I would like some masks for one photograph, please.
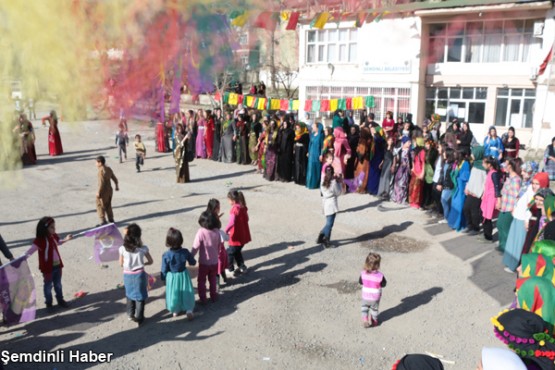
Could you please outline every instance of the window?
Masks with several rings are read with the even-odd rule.
[[[332,62],[339,63],[357,63],[357,29],[342,28],[340,29],[313,30],[307,31],[306,63],[328,63]]]
[[[443,87],[441,88],[430,88],[426,89],[426,116],[436,113],[440,115],[442,121],[450,121],[456,117],[461,121],[466,121],[473,124],[483,124],[485,119],[485,108],[487,92],[487,88],[481,87]]]
[[[492,20],[485,22],[478,21],[429,24],[429,57],[432,63],[445,63],[458,62],[471,63],[528,62],[532,53],[540,48],[541,39],[533,36],[534,18],[525,20]]]
[[[533,113],[535,101],[535,89],[522,89],[501,88],[497,90],[495,126],[512,126],[518,128],[531,128],[533,123]]]
[[[245,66],[249,64],[249,56],[247,55],[241,55],[240,57],[241,65],[244,65]]]
[[[242,45],[247,45],[248,43],[248,33],[241,33],[239,36],[239,44]]]

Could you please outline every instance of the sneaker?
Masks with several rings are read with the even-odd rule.
[[[53,304],[51,303],[46,303],[46,307],[47,309],[51,309],[53,306]]]
[[[365,328],[370,328],[371,326],[370,322],[368,321],[363,321],[362,326]]]
[[[188,321],[192,321],[194,317],[194,316],[192,312],[188,312],[186,315]]]
[[[464,234],[468,234],[471,233],[472,230],[470,228],[466,228],[460,233]]]
[[[239,268],[241,272],[242,273],[246,273],[247,271],[247,267],[244,265],[243,265]]]
[[[241,269],[239,268],[235,269],[233,272],[233,276],[237,276],[241,275]]]
[[[436,223],[440,224],[444,224],[447,223],[447,220],[443,218]]]
[[[229,276],[233,276],[234,274],[234,270],[233,268],[231,269],[226,269],[226,274],[227,278]]]
[[[177,313],[173,313],[172,316],[173,318],[174,316],[174,318],[178,316],[178,314]]]
[[[316,243],[321,244],[323,243],[324,238],[324,234],[322,233],[320,233],[317,238]]]
[[[505,267],[504,270],[505,272],[513,274],[514,273],[516,273],[510,269],[511,268]]]
[[[373,327],[375,327],[379,326],[379,324],[378,320],[376,320],[372,319],[371,322]]]
[[[62,300],[58,302],[58,306],[62,307],[63,308],[68,308],[70,305],[64,300]]]

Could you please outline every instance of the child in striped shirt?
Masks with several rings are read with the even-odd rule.
[[[378,326],[379,303],[380,303],[382,288],[386,286],[386,280],[383,274],[379,271],[381,260],[381,256],[376,253],[369,253],[366,259],[363,270],[361,272],[359,282],[362,286],[362,301],[361,308],[363,324],[364,329],[373,326]],[[371,316],[371,322],[369,322],[369,311]]]

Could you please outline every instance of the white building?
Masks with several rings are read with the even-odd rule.
[[[419,123],[433,113],[440,114],[444,122],[456,118],[470,122],[471,129],[479,141],[484,137],[490,125],[497,125],[501,134],[510,126],[514,127],[521,143],[534,147],[545,147],[555,135],[555,108],[555,78],[555,73],[550,66],[538,77],[539,68],[553,46],[555,38],[555,13],[551,1],[512,1],[504,4],[413,10],[408,17],[394,16],[356,28],[353,20],[337,23],[328,23],[323,30],[311,29],[309,25],[302,25],[299,34],[299,94],[302,110],[306,99],[330,99],[374,95],[376,120],[381,122],[386,111],[393,111],[395,116],[413,112],[414,122]]]

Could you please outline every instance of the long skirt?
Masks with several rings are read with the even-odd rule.
[[[499,244],[499,249],[504,252],[509,232],[513,218],[511,212],[500,212],[498,217],[497,224]]]
[[[368,177],[367,184],[366,188],[369,194],[378,195],[379,186],[380,180],[381,170],[379,167],[383,157],[376,156],[370,161],[370,165]]]
[[[275,149],[273,149],[267,148],[265,156],[266,160],[266,167],[264,175],[265,180],[273,181],[275,180],[276,172],[276,163],[277,155]]]
[[[235,152],[234,148],[233,135],[224,135],[222,138],[222,147],[221,156],[222,162],[227,163],[231,163],[235,161]]]
[[[124,285],[125,289],[126,297],[134,301],[144,301],[148,298],[147,287],[147,274],[142,270],[135,273],[124,273],[123,276]]]
[[[34,144],[30,139],[26,144],[25,142],[21,145],[23,146],[22,151],[21,160],[24,165],[26,165],[35,164],[37,161],[37,157],[35,148]]]
[[[410,180],[409,187],[409,203],[411,207],[416,208],[420,208],[422,200],[423,194],[423,180],[416,177],[417,176],[412,176]]]
[[[63,149],[60,135],[58,130],[54,130],[56,131],[50,131],[48,136],[49,146],[49,152],[50,156],[54,156],[63,154]]]
[[[386,161],[384,161],[384,163],[380,176],[380,181],[378,189],[378,195],[380,196],[384,195],[388,196],[390,192],[391,177],[391,165],[392,163],[388,161],[386,166]]]
[[[212,160],[216,161],[220,161],[221,159],[220,149],[221,145],[221,137],[220,132],[216,131],[214,132],[213,147]]]
[[[510,228],[503,258],[503,262],[507,267],[513,271],[515,271],[519,264],[522,252],[526,237],[525,221],[517,219],[513,219]]]
[[[463,211],[466,196],[461,188],[458,188],[456,192],[453,195],[451,200],[450,209],[447,219],[449,227],[453,229],[458,231],[467,226]]]
[[[194,310],[195,302],[195,293],[190,276],[186,268],[183,272],[168,272],[166,276],[166,307],[171,313],[187,312],[191,312]]]
[[[199,158],[203,158],[203,159],[207,157],[206,148],[206,144],[204,138],[205,129],[203,126],[199,126],[196,140],[196,144],[195,148],[196,152],[196,157]]]
[[[256,161],[258,156],[256,151],[257,139],[255,131],[248,134],[248,149],[249,155],[252,160],[251,162],[255,162]]]
[[[177,183],[186,183],[190,182],[189,167],[189,166],[188,162],[184,158],[182,165],[177,165],[176,168],[177,179]]]
[[[321,162],[319,161],[309,161],[308,163],[307,176],[306,187],[309,189],[317,189],[320,187],[321,173]]]
[[[366,193],[367,186],[369,173],[369,167],[370,163],[366,158],[362,163],[360,162],[357,163],[354,173],[354,183],[353,181],[354,189],[351,190],[359,193]]]
[[[391,200],[396,203],[402,204],[406,203],[408,194],[409,179],[410,175],[408,166],[406,167],[400,167],[395,174],[393,188],[391,194]]]

